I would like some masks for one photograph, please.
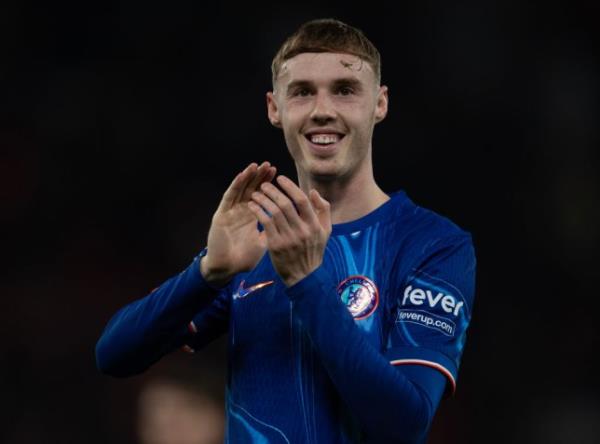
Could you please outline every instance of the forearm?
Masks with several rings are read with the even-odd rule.
[[[300,318],[317,351],[340,395],[359,422],[369,441],[375,439],[376,442],[396,442],[411,441],[421,436],[428,428],[439,399],[436,395],[433,402],[422,388],[407,378],[401,371],[390,364],[366,339],[337,295],[334,284],[324,269],[320,268],[297,284],[288,289],[288,295],[293,301],[294,314]],[[438,390],[444,390],[442,385]]]
[[[103,373],[121,377],[140,373],[163,356],[181,345],[187,333],[187,326],[195,314],[211,303],[218,293],[206,283],[199,270],[199,258],[195,258],[188,268],[168,280],[147,296],[131,303],[119,310],[110,320],[96,346],[96,358],[98,367]]]

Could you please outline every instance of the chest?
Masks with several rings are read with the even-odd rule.
[[[385,343],[397,295],[399,273],[397,255],[393,247],[381,234],[376,226],[369,229],[330,238],[323,259],[323,266],[331,275],[336,283],[336,292],[321,296],[338,298],[347,308],[352,315],[356,324],[364,333],[373,345],[381,350]],[[289,300],[285,293],[285,287],[275,271],[267,254],[256,268],[237,282],[234,286],[231,302],[230,342],[236,347],[258,349],[270,354],[276,354],[287,350],[298,326]]]

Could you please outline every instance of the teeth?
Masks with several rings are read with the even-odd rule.
[[[317,144],[329,144],[338,142],[340,140],[340,136],[336,134],[312,134],[310,137],[311,142]]]

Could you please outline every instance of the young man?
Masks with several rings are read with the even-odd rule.
[[[97,345],[97,363],[103,372],[121,377],[141,372],[164,355],[182,346],[188,350],[198,349],[226,331],[229,335],[229,368],[227,388],[227,443],[423,443],[443,392],[453,393],[473,301],[475,259],[470,235],[445,218],[415,205],[402,191],[387,195],[374,181],[371,156],[373,127],[387,115],[387,87],[381,86],[379,52],[360,31],[336,20],[317,20],[305,24],[285,42],[273,60],[273,91],[266,94],[270,122],[281,129],[296,166],[299,186],[267,163],[250,165],[233,179],[213,217],[206,247],[186,270],[164,283],[151,294],[124,307],[111,319]]]

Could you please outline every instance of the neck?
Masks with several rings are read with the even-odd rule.
[[[337,224],[355,220],[371,212],[387,201],[389,197],[376,183],[373,176],[373,170],[370,162],[365,162],[362,167],[347,178],[340,178],[323,180],[307,175],[298,174],[300,187],[306,194],[313,188],[317,190],[323,198],[331,204],[331,219],[333,224]]]

